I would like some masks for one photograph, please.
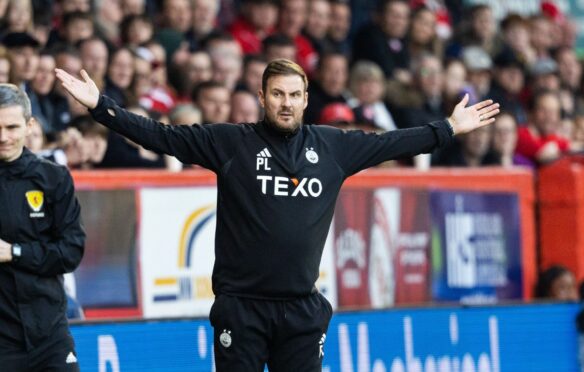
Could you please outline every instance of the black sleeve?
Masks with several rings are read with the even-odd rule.
[[[382,134],[368,133],[359,130],[342,132],[338,147],[336,147],[336,156],[347,177],[369,167],[374,166],[385,161],[414,156],[421,153],[428,153],[438,147],[448,146],[453,136],[451,125],[445,120],[441,120],[419,127],[389,131]]]
[[[114,101],[107,97],[102,95],[95,109],[89,110],[94,119],[147,149],[174,156],[184,163],[193,164],[198,164],[217,173],[232,156],[233,152],[243,133],[242,126],[230,124],[180,125],[167,125],[132,113],[116,105]]]
[[[11,262],[15,267],[43,276],[49,277],[73,271],[79,264],[84,253],[85,233],[80,220],[80,206],[75,196],[72,178],[68,171],[64,170],[64,177],[54,190],[53,217],[52,235],[50,240],[19,243],[22,249],[20,259]]]

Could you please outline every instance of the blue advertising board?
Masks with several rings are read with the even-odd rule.
[[[460,301],[464,303],[494,303],[501,299],[522,299],[522,282],[519,204],[517,194],[456,191],[431,191],[430,198],[432,241],[432,298],[439,301]]]
[[[336,314],[331,322],[325,343],[323,367],[324,372],[436,372],[440,371],[481,372],[579,372],[577,360],[577,336],[574,319],[581,308],[577,305],[561,305],[541,304],[510,306],[369,311]],[[72,332],[76,341],[81,370],[105,372],[150,371],[213,371],[212,330],[207,320],[147,321],[146,322],[73,325]],[[315,340],[315,352],[318,352],[318,340]]]

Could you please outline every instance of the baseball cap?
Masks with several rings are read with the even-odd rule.
[[[542,58],[544,59],[539,59],[533,63],[533,64],[530,68],[529,72],[534,76],[538,76],[552,74],[558,72],[558,68],[557,64],[553,59],[549,58]]]
[[[464,64],[469,71],[474,71],[487,70],[491,69],[493,64],[491,58],[487,52],[480,47],[476,46],[470,46],[465,48],[462,52],[462,59]]]
[[[27,33],[23,32],[12,32],[14,33],[9,33],[5,35],[2,39],[2,44],[7,48],[16,48],[21,47],[28,46],[36,48],[40,47],[40,42],[31,35]]]
[[[353,123],[355,120],[355,116],[351,108],[347,104],[338,102],[326,105],[321,112],[319,119],[319,123],[324,124],[347,123]]]

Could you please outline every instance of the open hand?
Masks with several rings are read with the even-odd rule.
[[[62,85],[72,97],[87,108],[92,109],[96,107],[98,102],[100,93],[94,81],[89,76],[85,70],[81,70],[81,75],[84,81],[82,81],[74,77],[62,69],[55,69],[56,77],[60,80]]]
[[[448,119],[452,126],[455,134],[459,134],[466,133],[483,126],[493,123],[495,120],[494,116],[499,113],[499,104],[495,103],[491,100],[486,100],[467,107],[466,106],[469,100],[469,95],[465,94],[463,98],[455,107],[451,115]]]

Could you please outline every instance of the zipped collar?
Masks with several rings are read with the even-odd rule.
[[[20,157],[12,162],[0,162],[0,175],[5,175],[7,174],[16,175],[24,173],[29,166],[32,160],[37,157],[29,150],[25,147]]]

